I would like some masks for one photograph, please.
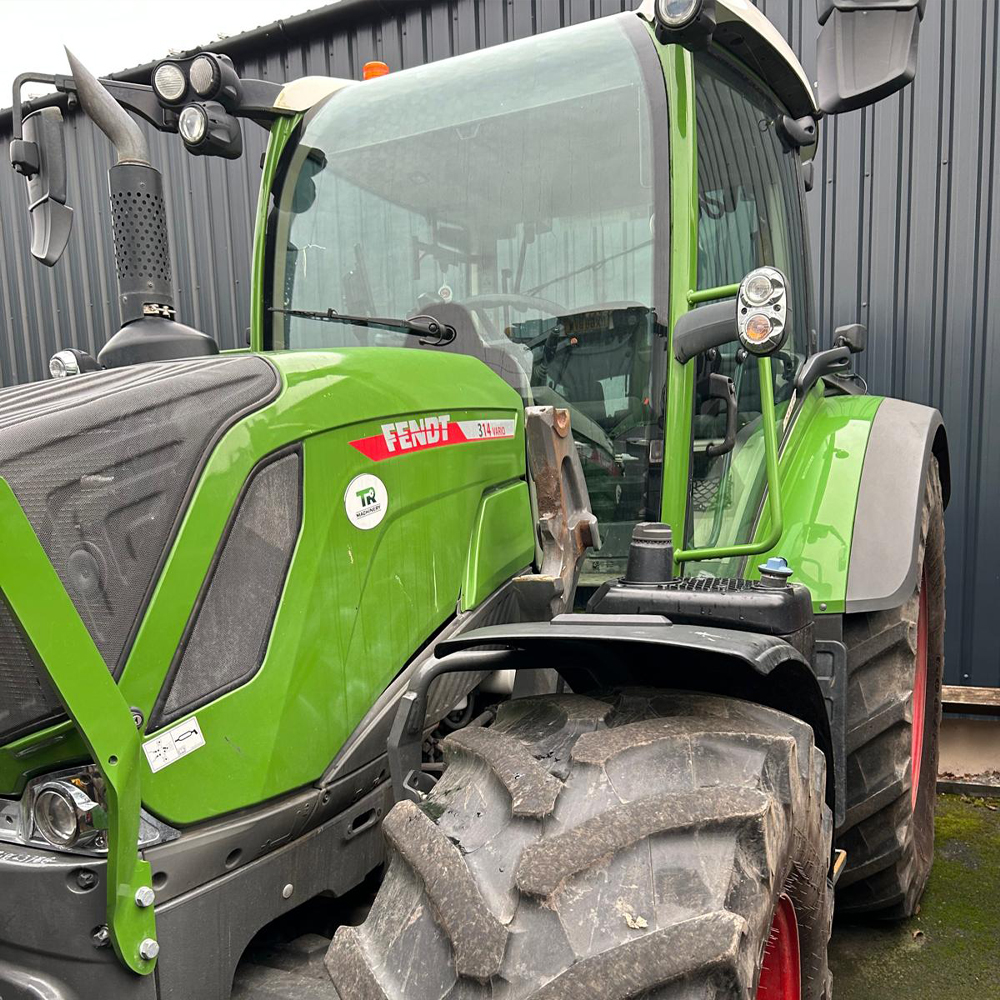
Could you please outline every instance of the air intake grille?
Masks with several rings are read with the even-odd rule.
[[[276,372],[264,358],[246,356],[148,364],[0,390],[0,475],[8,482],[111,672],[120,668],[193,484],[216,441],[236,420],[270,400],[280,388]],[[41,693],[23,638],[19,646],[12,618],[0,621],[0,719],[17,719],[19,725],[46,717],[55,704]]]
[[[296,450],[269,459],[255,469],[245,486],[187,628],[180,652],[150,722],[155,729],[252,678],[262,663],[300,527],[302,515],[301,478],[301,456]]]
[[[35,668],[33,652],[24,634],[4,600],[0,599],[0,742],[6,742],[30,724],[57,718],[63,713],[55,692]]]

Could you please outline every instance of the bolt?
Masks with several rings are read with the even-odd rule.
[[[96,884],[97,878],[95,873],[84,869],[77,874],[77,883],[80,889],[89,890]]]
[[[159,946],[157,940],[150,938],[146,938],[139,944],[139,954],[140,958],[146,961],[150,961],[156,958],[159,952]]]
[[[141,908],[146,908],[150,906],[154,903],[155,897],[154,891],[148,886],[141,886],[136,890],[135,897],[136,905]]]
[[[289,883],[283,887],[282,892],[282,897],[287,900],[293,895],[294,889],[293,884]]]
[[[91,936],[95,947],[104,947],[109,944],[110,938],[108,927],[104,925],[96,929]]]

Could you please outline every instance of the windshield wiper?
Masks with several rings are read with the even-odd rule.
[[[442,323],[428,315],[420,315],[406,319],[386,318],[339,313],[332,308],[325,310],[310,310],[270,307],[268,311],[299,318],[392,330],[420,337],[422,345],[441,346],[453,342],[456,337],[455,327]]]

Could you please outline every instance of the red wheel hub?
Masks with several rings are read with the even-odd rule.
[[[797,919],[791,899],[786,895],[781,895],[773,920],[759,979],[756,1000],[801,1000],[800,952]]]
[[[911,809],[916,810],[919,789],[924,737],[927,678],[927,650],[928,626],[926,572],[921,577],[917,631],[917,644],[912,705],[911,752]]]

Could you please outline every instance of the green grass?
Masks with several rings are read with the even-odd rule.
[[[935,864],[918,915],[906,923],[891,925],[836,922],[830,948],[835,1000],[985,1000],[1000,996],[1000,801],[941,794],[937,800]]]

